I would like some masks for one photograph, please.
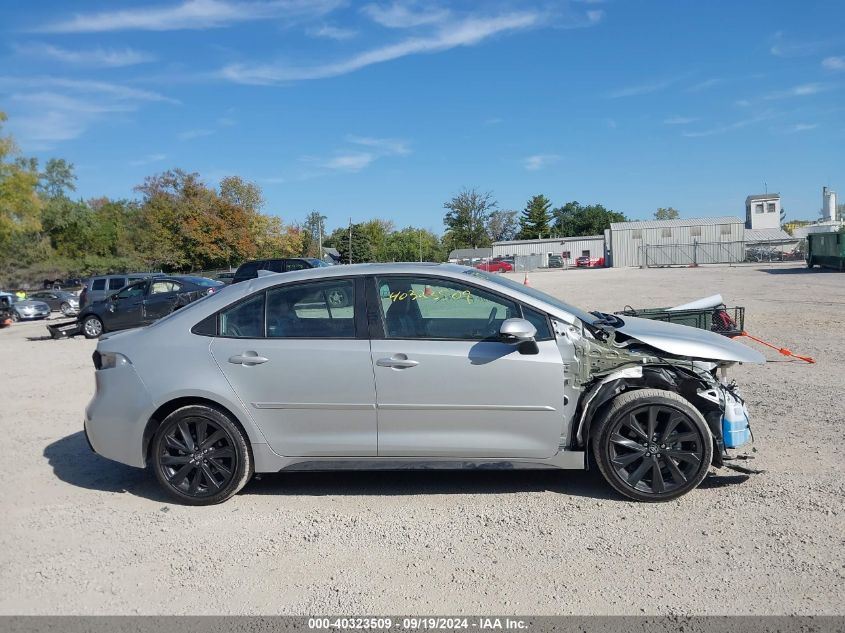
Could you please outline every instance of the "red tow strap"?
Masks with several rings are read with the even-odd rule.
[[[794,353],[788,349],[779,347],[751,335],[745,331],[743,331],[740,336],[746,337],[768,347],[776,350],[781,354],[785,356],[792,357],[810,364],[815,364],[815,360],[811,357],[801,356]]]

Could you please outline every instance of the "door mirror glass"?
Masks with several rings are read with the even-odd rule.
[[[519,318],[512,318],[504,321],[500,328],[500,335],[503,341],[515,344],[534,340],[537,332],[535,326],[525,319]]]

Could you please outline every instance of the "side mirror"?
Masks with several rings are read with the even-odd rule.
[[[504,321],[500,328],[500,337],[505,342],[513,344],[517,344],[529,341],[533,341],[537,331],[535,326],[525,319],[519,318],[512,318]]]

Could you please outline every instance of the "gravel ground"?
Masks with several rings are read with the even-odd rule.
[[[62,341],[42,340],[44,323],[18,324],[0,332],[3,366],[0,381],[0,423],[6,442],[5,483],[0,492],[0,613],[5,614],[483,613],[568,614],[845,614],[845,471],[843,467],[845,275],[801,269],[794,264],[687,269],[550,271],[530,274],[531,284],[591,309],[667,305],[720,292],[728,304],[746,305],[748,331],[818,360],[816,366],[787,361],[772,350],[768,365],[737,368],[735,374],[749,400],[758,456],[753,465],[768,472],[750,478],[722,469],[681,500],[658,505],[637,504],[620,498],[593,472],[428,472],[265,475],[226,504],[206,508],[181,507],[162,496],[151,473],[107,461],[89,452],[81,430],[82,411],[93,392],[92,342],[80,338]]]

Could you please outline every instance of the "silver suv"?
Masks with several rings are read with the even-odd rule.
[[[589,459],[617,491],[635,500],[671,500],[697,487],[712,466],[721,466],[729,448],[748,441],[747,412],[735,384],[725,377],[729,366],[765,362],[761,354],[724,336],[686,326],[584,311],[506,277],[456,265],[365,264],[312,269],[261,277],[230,286],[173,313],[146,328],[105,335],[94,353],[97,391],[86,411],[85,432],[96,453],[137,468],[150,464],[164,489],[188,505],[223,502],[241,489],[254,473],[288,470],[435,468],[528,468],[585,469]],[[333,307],[330,297],[338,290],[352,298],[347,306]]]
[[[144,279],[163,274],[164,273],[127,273],[123,274],[115,274],[95,276],[85,280],[84,284],[79,296],[79,310],[89,305],[107,298],[128,284]]]

